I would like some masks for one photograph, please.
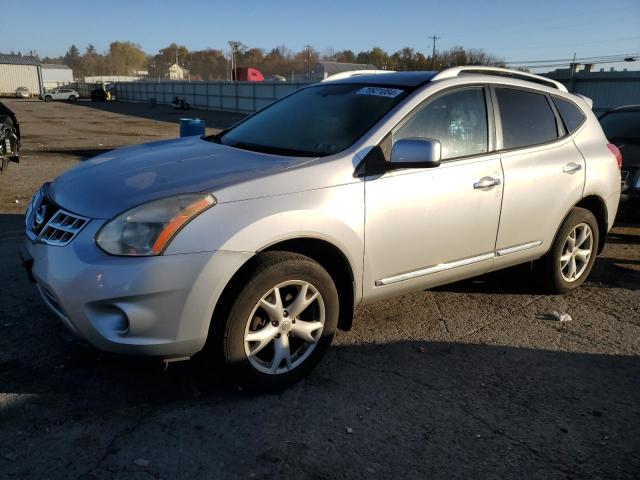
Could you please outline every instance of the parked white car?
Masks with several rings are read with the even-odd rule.
[[[106,351],[187,359],[202,349],[225,365],[232,380],[246,387],[282,388],[309,373],[329,347],[336,329],[350,329],[355,306],[468,278],[523,263],[535,262],[534,270],[550,292],[569,293],[585,281],[613,223],[620,196],[620,151],[608,142],[586,98],[569,93],[563,85],[544,77],[502,69],[460,66],[441,72],[404,72],[350,76],[304,87],[215,136],[173,139],[111,151],[83,163],[39,189],[27,211],[22,258],[44,301],[77,336]]]
[[[46,92],[42,95],[43,100],[47,102],[58,100],[63,100],[71,102],[75,102],[80,96],[78,92],[74,90],[70,89],[57,89],[52,91]]]

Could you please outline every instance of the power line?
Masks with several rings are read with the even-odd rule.
[[[510,65],[511,68],[536,68],[534,69],[561,67],[583,64],[599,65],[604,64],[611,64],[624,63],[636,60],[630,60],[628,58],[606,59],[596,60],[584,62],[561,62],[557,63],[537,64],[524,64]]]
[[[564,44],[559,44],[539,46],[517,47],[483,47],[483,49],[488,50],[524,50],[544,48],[551,48],[562,47],[577,46],[598,44],[605,43],[610,43],[618,41],[624,41],[629,40],[640,39],[640,36],[631,36],[633,37],[628,37],[612,39],[594,41],[574,43]]]
[[[609,60],[622,59],[630,57],[636,57],[640,55],[637,51],[633,53],[606,55],[593,56],[574,58],[580,63],[593,63],[601,61]],[[574,61],[573,58],[560,58],[556,59],[529,60],[521,61],[505,61],[506,64],[525,64],[548,63],[564,63]]]

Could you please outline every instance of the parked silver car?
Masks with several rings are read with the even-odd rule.
[[[26,99],[30,98],[30,92],[28,88],[26,87],[18,87],[16,90],[16,98],[21,98]]]
[[[561,84],[539,76],[499,69],[467,67],[440,72],[410,72],[360,75],[308,86],[276,102],[216,136],[182,138],[123,148],[100,155],[65,173],[36,193],[26,214],[26,239],[21,254],[45,302],[73,332],[103,350],[172,358],[189,357],[200,351],[225,363],[232,379],[247,387],[281,388],[309,373],[326,351],[337,328],[350,329],[355,305],[436,286],[533,260],[549,291],[566,293],[584,283],[613,223],[620,195],[619,152],[607,142],[587,99],[568,93]]]

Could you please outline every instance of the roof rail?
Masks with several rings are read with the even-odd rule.
[[[387,70],[350,70],[352,71],[347,71],[334,74],[320,81],[322,82],[326,82],[330,81],[339,80],[356,76],[374,74],[392,73],[395,71]]]
[[[463,73],[472,74],[489,75],[500,76],[522,80],[540,84],[557,89],[564,92],[568,92],[567,88],[561,83],[546,77],[525,72],[505,68],[481,66],[464,66],[449,68],[437,74],[432,80],[433,81],[456,77]]]

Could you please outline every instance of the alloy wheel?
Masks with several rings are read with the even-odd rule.
[[[261,372],[274,375],[286,373],[301,365],[309,356],[315,348],[322,334],[325,320],[325,307],[323,298],[318,289],[309,282],[301,280],[290,280],[276,285],[264,294],[252,310],[245,327],[244,341],[245,353],[251,365]]]
[[[591,227],[586,223],[580,223],[573,228],[565,240],[560,258],[560,269],[563,279],[568,282],[573,282],[580,278],[586,270],[592,254],[593,246],[593,233]]]

